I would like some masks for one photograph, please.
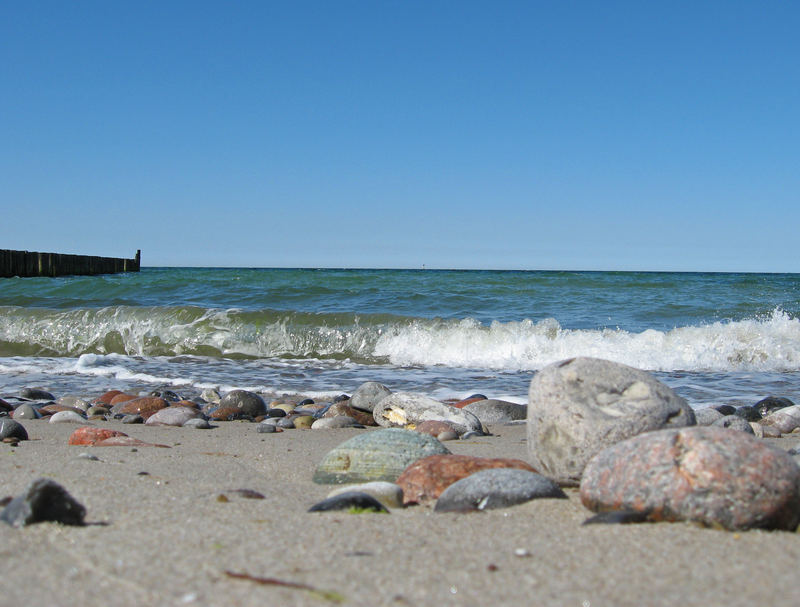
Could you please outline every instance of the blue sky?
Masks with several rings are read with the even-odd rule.
[[[566,269],[711,270],[800,272],[800,67],[800,4],[792,2],[475,2],[467,1],[329,2],[7,2],[0,3],[0,247],[129,257],[142,248],[144,265]]]

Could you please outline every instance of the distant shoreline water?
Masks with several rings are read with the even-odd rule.
[[[203,387],[244,387],[273,392],[298,391],[323,394],[354,390],[362,381],[379,380],[392,387],[444,397],[480,392],[524,402],[531,375],[548,363],[574,356],[598,356],[652,371],[697,406],[719,402],[747,402],[767,395],[800,396],[800,274],[401,269],[189,268],[143,268],[140,273],[85,277],[0,279],[0,388],[6,393],[23,385],[57,384],[73,390],[174,385],[197,391]]]

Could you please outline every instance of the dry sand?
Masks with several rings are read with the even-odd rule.
[[[19,529],[0,524],[0,548],[5,582],[0,597],[1,605],[334,605],[331,599],[300,589],[263,585],[225,575],[229,571],[305,584],[341,595],[344,605],[434,606],[535,605],[603,606],[620,605],[798,605],[800,601],[796,570],[800,564],[800,536],[796,533],[755,531],[737,533],[701,528],[692,524],[580,525],[589,515],[572,489],[567,500],[540,500],[507,509],[470,514],[440,514],[427,507],[414,507],[386,514],[308,513],[308,507],[325,497],[332,487],[311,483],[313,469],[327,451],[363,430],[296,430],[275,434],[257,434],[255,423],[227,422],[212,430],[134,426],[102,422],[95,425],[121,430],[141,440],[171,445],[172,449],[68,446],[67,440],[76,425],[23,421],[31,439],[14,448],[2,443],[2,495],[17,495],[37,477],[52,477],[86,506],[88,527],[69,527],[46,522]],[[492,437],[445,443],[454,453],[526,459],[525,426],[496,426]],[[245,488],[259,491],[266,499],[245,499],[230,491]],[[102,461],[77,458],[89,451]],[[775,442],[786,448],[797,440],[783,439]]]

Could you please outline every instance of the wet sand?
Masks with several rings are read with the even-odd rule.
[[[580,526],[590,514],[581,504],[576,490],[568,490],[569,500],[539,500],[511,508],[470,514],[442,514],[424,506],[393,510],[390,515],[306,512],[333,488],[312,483],[313,469],[329,449],[364,430],[294,430],[276,434],[258,434],[254,423],[226,422],[211,430],[126,425],[116,422],[95,422],[146,441],[170,445],[171,449],[69,446],[66,441],[77,425],[23,421],[31,439],[16,447],[0,444],[3,474],[2,495],[18,495],[34,478],[49,477],[61,484],[88,509],[85,528],[43,523],[19,529],[0,524],[0,547],[5,577],[2,605],[329,605],[402,606],[566,605],[595,607],[617,605],[797,605],[800,599],[795,570],[800,562],[800,535],[786,532],[749,531],[736,533],[699,527],[689,523]],[[527,459],[524,425],[492,427],[493,436],[444,443],[453,453]],[[228,576],[227,572],[310,585],[324,594]],[[266,498],[249,500],[234,492],[250,488]],[[796,437],[771,441],[784,448],[798,443]],[[77,458],[88,451],[102,461]]]

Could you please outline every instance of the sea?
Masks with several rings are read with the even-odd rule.
[[[269,395],[302,394],[319,399],[351,393],[365,381],[379,381],[394,391],[409,391],[441,399],[462,398],[475,394],[526,403],[530,379],[545,365],[576,356],[602,357],[651,372],[698,408],[717,404],[750,405],[767,396],[783,396],[800,403],[800,274],[359,269],[144,268],[138,273],[48,278],[0,278],[0,396],[14,396],[24,387],[44,387],[59,395],[96,395],[113,388],[136,393],[168,388],[192,398],[208,387],[224,392],[237,387]]]

